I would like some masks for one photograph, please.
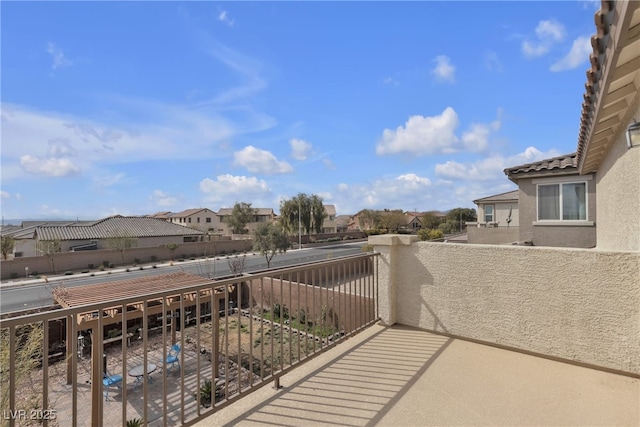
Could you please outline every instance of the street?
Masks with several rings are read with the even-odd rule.
[[[65,276],[48,277],[48,282],[37,280],[22,283],[18,282],[12,283],[4,282],[0,288],[0,313],[4,314],[9,312],[46,307],[53,304],[51,293],[52,289],[58,286],[73,287],[130,279],[138,277],[182,271],[210,278],[227,276],[230,272],[227,257],[220,257],[216,259],[199,259],[194,261],[176,262],[171,266],[167,263],[158,263],[157,269],[148,264],[141,270],[137,267],[129,267],[131,271],[125,272],[127,266],[115,268],[111,275],[106,272],[95,272],[95,276],[84,274]],[[271,268],[277,268],[306,262],[319,261],[342,256],[358,254],[364,242],[350,243],[288,251],[283,254],[278,254],[272,259]],[[260,255],[246,255],[244,273],[267,269],[266,259]],[[234,259],[237,255],[230,255],[228,259]]]

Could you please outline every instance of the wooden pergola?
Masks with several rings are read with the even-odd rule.
[[[197,275],[181,272],[97,284],[66,288],[56,288],[53,292],[54,302],[65,308],[70,308],[114,302],[114,304],[101,308],[102,315],[96,310],[81,312],[76,316],[77,327],[76,332],[92,329],[92,388],[97,387],[92,392],[93,399],[102,399],[102,351],[97,351],[101,346],[93,344],[103,342],[103,327],[123,322],[123,306],[126,310],[124,320],[129,321],[163,313],[172,313],[176,310],[197,304],[198,298],[203,302],[213,301],[212,314],[212,321],[217,323],[220,300],[225,300],[225,295],[233,291],[235,286],[231,285],[229,291],[225,293],[225,286],[204,288],[198,291],[184,291],[201,285],[212,284],[211,280]],[[75,338],[70,317],[66,323],[67,383],[72,384],[72,347],[69,340]],[[176,322],[171,321],[171,342],[176,343]],[[148,298],[148,294],[163,293],[162,297]],[[212,352],[217,356],[217,339]],[[125,346],[127,336],[119,337]],[[115,301],[129,301],[125,303],[115,303]],[[98,405],[102,402],[94,401]]]

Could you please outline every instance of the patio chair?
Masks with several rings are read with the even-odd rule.
[[[177,343],[172,346],[167,355],[166,361],[165,362],[165,366],[168,370],[172,368],[177,365],[178,369],[180,369],[179,356],[181,349],[180,345]]]
[[[105,397],[105,401],[109,399],[108,398],[109,388],[113,386],[118,387],[116,388],[121,389],[120,383],[121,383],[123,379],[121,375],[112,375],[107,372],[109,371],[107,371],[103,373],[103,379],[102,381],[104,386],[106,390]]]

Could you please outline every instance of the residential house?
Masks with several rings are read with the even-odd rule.
[[[511,181],[518,185],[519,213],[519,241],[538,246],[570,247],[593,248],[596,244],[596,189],[594,173],[580,173],[578,166],[578,156],[576,152],[566,155],[505,169],[505,173]]]
[[[502,193],[475,200],[472,202],[477,205],[477,227],[518,227],[519,223],[518,214],[518,190]],[[467,226],[472,225],[472,223],[467,222]]]
[[[353,216],[351,215],[337,215],[335,220],[336,226],[336,232],[340,233],[349,231],[350,230],[349,226],[353,224]]]
[[[402,228],[407,231],[416,232],[423,227],[422,221],[421,219],[424,215],[424,213],[416,212],[411,212],[407,211],[409,212],[405,212],[406,225]]]
[[[497,194],[472,201],[478,206],[477,215],[477,222],[466,222],[467,238],[465,242],[475,244],[510,244],[517,243],[519,239],[519,210],[518,206],[519,196],[519,190],[515,190],[509,192]],[[449,242],[455,242],[455,239],[448,239]]]
[[[323,205],[326,213],[326,217],[324,218],[323,227],[323,233],[338,233],[337,227],[336,218],[336,210],[335,205]]]
[[[169,222],[193,228],[205,232],[215,233],[220,227],[217,214],[208,208],[196,208],[192,209],[188,209],[181,212],[171,214],[166,218]]]
[[[58,252],[69,252],[100,249],[109,249],[113,240],[117,238],[130,238],[135,240],[134,246],[139,247],[165,245],[171,243],[197,242],[202,240],[204,233],[194,229],[170,223],[156,218],[144,217],[125,217],[117,215],[96,221],[53,222],[45,222],[28,226],[21,231],[13,234],[16,244],[15,252],[24,257],[42,255],[44,243],[54,241],[59,242]]]
[[[256,212],[251,222],[247,224],[246,228],[248,229],[249,234],[254,232],[260,224],[267,222],[274,223],[277,218],[276,214],[272,208],[253,208]],[[231,215],[233,211],[233,208],[221,208],[217,213],[217,225],[218,227],[217,232],[220,234],[229,236],[233,234],[231,228],[227,225],[226,221]]]

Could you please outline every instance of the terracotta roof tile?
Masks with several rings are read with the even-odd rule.
[[[505,169],[503,172],[511,178],[515,175],[524,174],[533,172],[550,171],[556,169],[568,169],[577,170],[577,154],[575,153],[565,155],[527,164],[517,166]]]
[[[512,191],[498,194],[486,197],[472,201],[475,205],[481,202],[494,202],[518,200],[519,198],[519,190],[514,190]]]
[[[112,216],[86,226],[72,224],[64,226],[40,226],[36,227],[36,232],[40,240],[70,240],[103,239],[118,236],[145,237],[168,236],[199,235],[205,234],[203,232],[176,224],[170,223],[160,219],[147,217],[132,217]]]

